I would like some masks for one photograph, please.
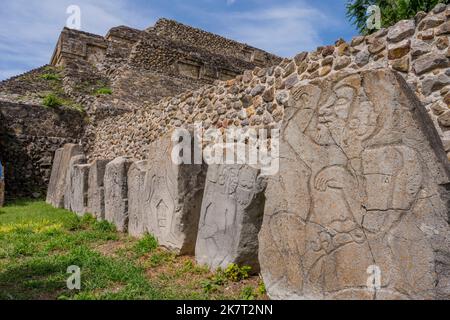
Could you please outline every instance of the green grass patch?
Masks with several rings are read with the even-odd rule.
[[[47,107],[54,108],[62,106],[64,102],[63,101],[63,100],[53,93],[50,93],[43,98],[42,103],[43,105]]]
[[[62,209],[56,209],[41,201],[21,200],[0,209],[0,300],[7,299],[84,300],[145,299],[149,300],[162,299],[251,299],[260,297],[257,283],[249,279],[237,284],[233,279],[244,278],[242,268],[236,266],[226,270],[212,274],[207,268],[196,265],[191,257],[178,257],[173,253],[158,246],[156,238],[150,235],[138,240],[117,232],[112,224],[104,221],[99,222],[89,214],[81,218],[74,214]],[[69,266],[78,266],[81,271],[81,290],[68,290],[67,281],[72,274],[67,272]],[[237,288],[232,292],[225,288],[225,284],[232,282]]]
[[[111,88],[103,87],[101,88],[100,88],[95,91],[95,95],[111,95],[113,92]]]
[[[60,80],[60,79],[59,75],[52,73],[45,73],[40,76],[41,78],[42,79],[50,81],[55,81]]]

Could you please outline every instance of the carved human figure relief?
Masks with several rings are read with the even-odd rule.
[[[143,191],[143,211],[146,221],[147,231],[155,236],[161,245],[179,254],[194,254],[202,199],[205,181],[206,170],[204,165],[174,164],[171,157],[172,147],[171,134],[155,141],[149,148],[148,169],[145,175]]]
[[[280,175],[270,178],[266,194],[267,199],[263,226],[260,236],[260,259],[262,272],[270,295],[274,298],[313,299],[345,299],[436,298],[450,293],[443,288],[435,288],[433,282],[448,277],[445,273],[437,274],[433,271],[438,259],[433,248],[437,246],[444,252],[449,253],[449,227],[443,218],[449,209],[439,184],[449,181],[447,164],[440,161],[443,147],[432,144],[436,133],[424,130],[427,119],[419,116],[422,108],[402,80],[386,70],[352,74],[338,73],[325,80],[313,81],[292,90],[290,104],[286,110],[282,133]],[[367,268],[376,265],[382,274],[380,288],[375,290],[367,288]],[[420,243],[420,249],[413,253],[414,243]],[[380,88],[384,90],[384,96],[379,96]],[[430,224],[435,232],[431,237]],[[424,232],[416,227],[422,224]],[[413,285],[408,279],[416,281]]]

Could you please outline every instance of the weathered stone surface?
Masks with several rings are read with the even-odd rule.
[[[173,163],[171,158],[172,144],[170,136],[165,136],[151,144],[148,157],[149,169],[145,178],[145,214],[148,218],[149,224],[147,230],[156,237],[161,245],[179,254],[194,254],[199,219],[206,175],[206,169],[204,165],[187,164],[177,165]]]
[[[410,64],[409,63],[409,57],[407,56],[404,57],[394,61],[392,61],[392,68],[395,70],[402,72],[408,72]]]
[[[79,165],[74,165],[73,170],[72,188],[71,189],[72,193],[70,195],[71,208],[77,215],[82,216],[87,212],[88,186],[88,182],[90,166],[89,164],[77,164]]]
[[[72,157],[69,162],[66,177],[66,182],[64,186],[64,198],[63,196],[64,204],[64,208],[70,211],[74,211],[75,194],[79,189],[77,185],[78,180],[77,176],[79,172],[78,169],[75,168],[77,165],[86,164],[86,159],[85,155],[77,155]]]
[[[342,57],[337,58],[334,67],[335,70],[340,70],[348,66],[351,62],[351,58],[346,56],[342,56]]]
[[[55,201],[56,192],[56,188],[57,182],[59,178],[58,175],[60,172],[60,168],[64,150],[65,149],[62,148],[55,150],[55,154],[53,159],[52,168],[50,179],[47,191],[46,202],[51,205],[56,206],[57,201]],[[63,198],[62,201],[63,203]]]
[[[415,72],[419,75],[420,75],[429,71],[431,71],[437,68],[445,68],[449,66],[449,60],[445,55],[431,53],[420,57],[420,58],[415,61],[414,66]]]
[[[370,58],[370,56],[369,52],[365,51],[362,51],[358,53],[355,58],[355,63],[360,67],[362,67],[369,63]]]
[[[414,20],[403,20],[399,22],[396,25],[389,29],[388,34],[387,36],[389,41],[394,42],[398,42],[403,40],[413,35],[415,31],[415,24]]]
[[[436,32],[437,37],[438,36],[450,33],[450,21],[447,21],[447,22],[440,26]]]
[[[146,211],[144,198],[145,184],[145,177],[148,165],[148,161],[138,161],[133,163],[128,171],[128,206],[129,216],[128,231],[131,236],[140,237],[147,233],[148,219],[146,215]]]
[[[382,69],[351,75],[340,73],[321,81],[296,87],[291,92],[290,106],[286,111],[280,142],[280,171],[278,176],[270,177],[266,193],[265,215],[259,238],[260,249],[259,258],[262,274],[270,297],[277,299],[441,299],[450,298],[450,261],[449,196],[450,170],[439,137],[426,113],[402,77],[390,71]],[[380,288],[367,287],[371,269],[381,270]]]
[[[66,178],[71,158],[78,155],[82,154],[81,146],[73,144],[67,144],[62,148],[57,150],[55,153],[50,180],[48,188],[46,202],[57,208],[64,208],[64,197],[66,182]]]
[[[104,180],[105,196],[105,220],[114,224],[119,232],[126,232],[128,225],[128,189],[127,176],[129,168],[133,161],[125,157],[120,157],[108,163],[106,167]]]
[[[432,92],[437,91],[450,84],[450,77],[445,74],[441,74],[437,76],[426,77],[423,81],[422,86],[422,90],[423,94],[427,95],[427,96],[431,94]]]
[[[421,21],[418,27],[420,31],[421,30],[428,30],[426,29],[434,28],[444,23],[444,20],[441,18],[435,16],[431,16]]]
[[[254,272],[259,272],[258,253],[258,240],[257,236],[261,227],[264,210],[264,190],[266,185],[265,181],[259,174],[259,170],[245,165],[213,165],[208,167],[208,171],[200,218],[197,241],[195,252],[197,262],[202,265],[208,265],[211,269],[226,268],[230,263],[235,263],[241,266],[251,266]]]
[[[105,220],[105,201],[104,178],[105,174],[106,166],[111,160],[95,160],[92,164],[89,172],[88,185],[88,200],[87,211],[97,218],[99,220]]]

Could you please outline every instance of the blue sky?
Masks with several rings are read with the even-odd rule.
[[[66,10],[69,5],[78,5],[81,9],[81,30],[104,35],[112,26],[125,25],[141,29],[151,26],[159,17],[166,17],[258,47],[285,57],[293,57],[297,52],[313,50],[318,46],[332,43],[341,37],[347,40],[358,33],[345,17],[345,0],[321,0],[317,1],[305,0],[2,0],[0,6],[0,80],[43,65],[49,62],[59,34],[65,24],[68,17]]]

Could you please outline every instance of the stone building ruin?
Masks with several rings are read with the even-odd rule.
[[[166,19],[143,31],[121,26],[111,29],[105,37],[67,29],[62,30],[50,65],[0,83],[0,109],[1,161],[4,165],[7,196],[11,198],[46,192],[48,204],[113,222],[119,230],[137,237],[152,232],[163,246],[179,254],[195,255],[198,262],[213,269],[233,263],[252,266],[253,272],[261,272],[270,297],[274,299],[450,299],[450,7],[440,4],[429,13],[420,13],[412,20],[406,20],[368,36],[358,36],[348,43],[343,40],[288,59]],[[261,177],[259,170],[243,165],[175,165],[170,161],[171,133],[179,127],[189,128],[201,121],[205,128],[280,129],[280,170],[276,175]],[[41,93],[57,88],[69,104],[54,108],[40,107]],[[381,271],[381,286],[376,288],[367,287],[367,271],[375,266]],[[50,71],[58,76],[51,88],[43,79]],[[96,93],[103,87],[111,89],[109,94]]]

